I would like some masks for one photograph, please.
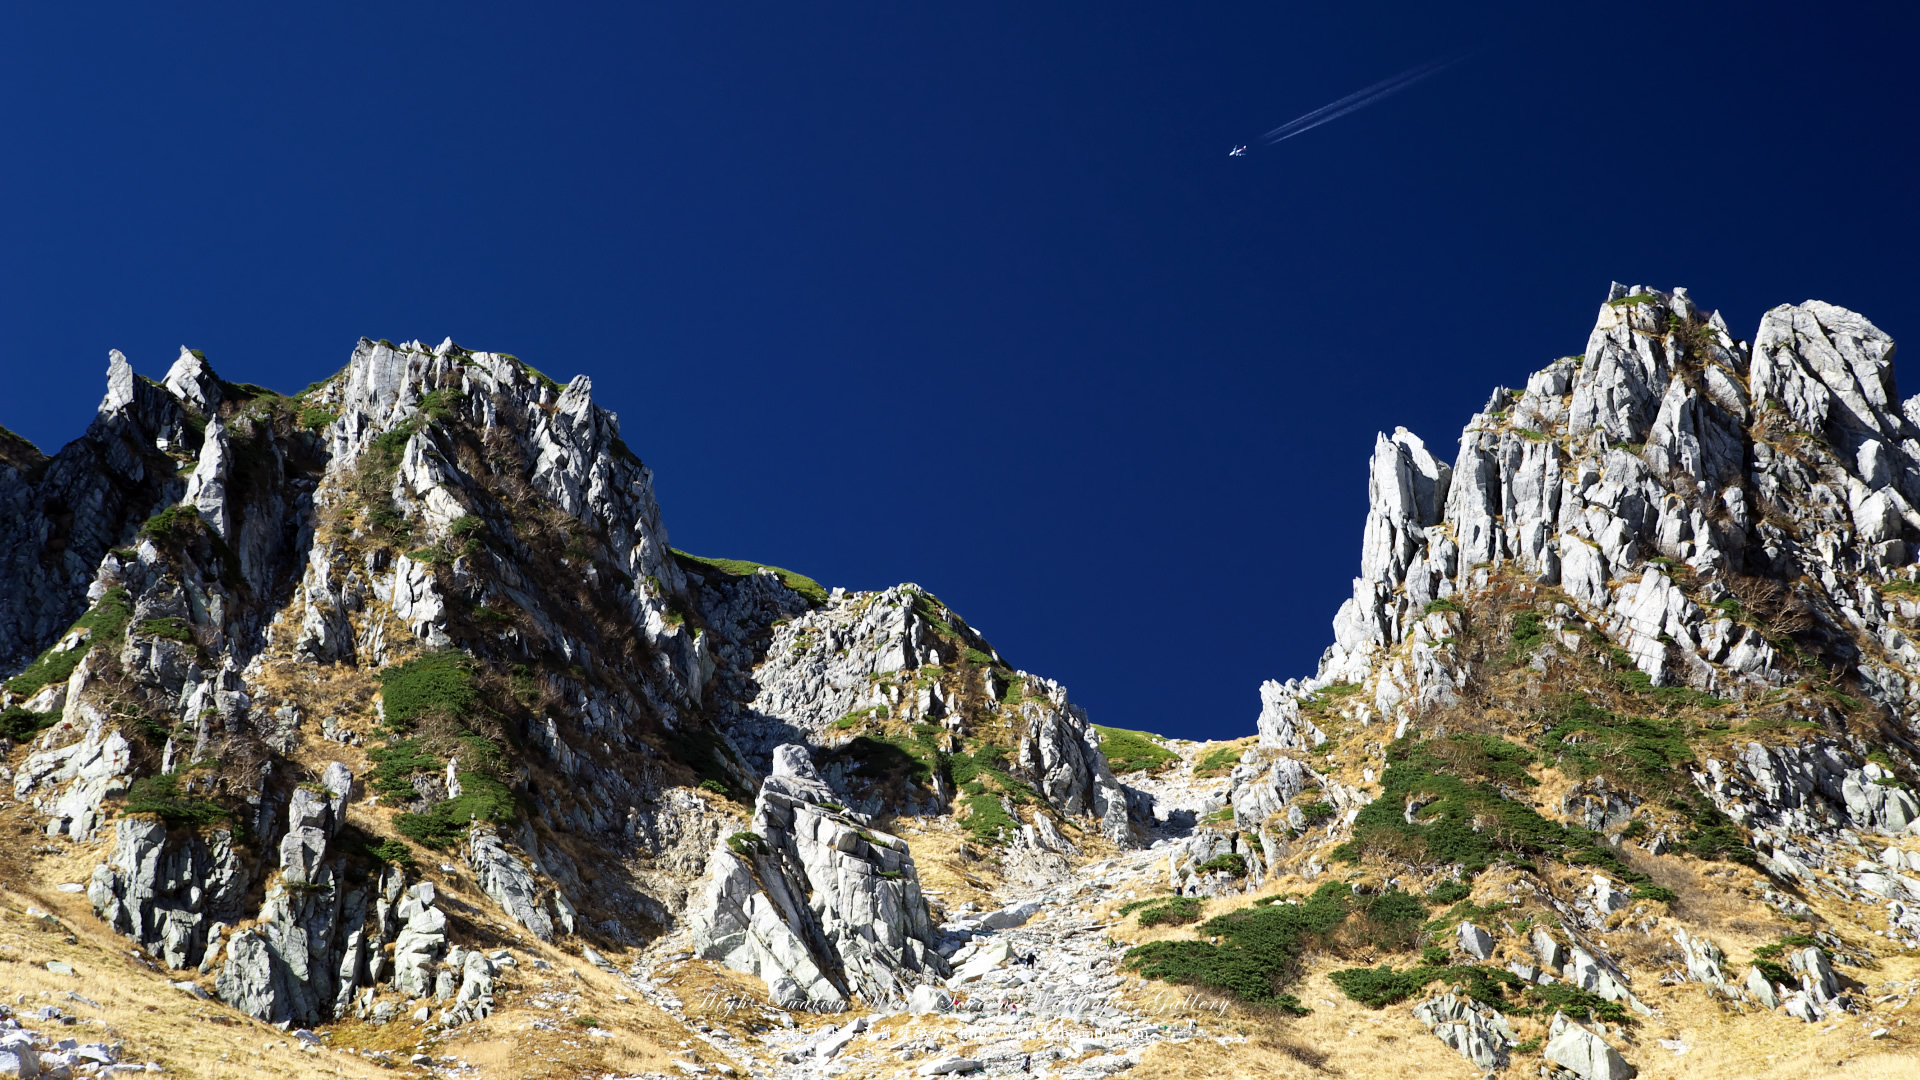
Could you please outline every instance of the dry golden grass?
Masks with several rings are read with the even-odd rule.
[[[198,1000],[167,985],[167,975],[131,954],[126,941],[111,933],[86,908],[84,897],[20,889],[0,881],[0,998],[24,1011],[51,1004],[82,1020],[72,1028],[48,1024],[40,1029],[52,1036],[123,1042],[128,1060],[159,1062],[169,1076],[222,1080],[262,1077],[309,1078],[332,1077],[373,1078],[391,1074],[368,1060],[331,1050],[309,1051],[278,1029],[243,1016],[216,1002]],[[75,976],[54,975],[44,967],[49,960],[72,964]],[[24,912],[28,905],[50,912],[51,918],[29,918]]]
[[[344,1050],[385,1051],[401,1064],[416,1051],[468,1062],[488,1077],[562,1080],[594,1073],[670,1072],[672,1060],[726,1061],[681,1025],[609,974],[575,957],[578,946],[550,947],[490,921],[478,889],[459,870],[450,875],[424,868],[446,891],[449,912],[476,932],[512,946],[521,966],[501,973],[494,1016],[444,1036],[403,1019],[381,1026],[349,1021],[321,1027],[327,1048],[309,1051],[280,1031],[214,1001],[195,999],[167,982],[191,979],[211,991],[213,979],[190,971],[168,971],[150,962],[94,916],[84,894],[57,891],[60,882],[86,882],[109,845],[45,843],[24,806],[0,814],[0,1000],[27,1009],[50,1003],[82,1018],[81,1025],[51,1030],[77,1037],[121,1040],[130,1059],[159,1062],[170,1076],[216,1080],[392,1076],[391,1070]],[[719,1023],[726,996],[753,999],[758,981],[701,966],[674,986],[698,1015]],[[45,970],[46,961],[66,961],[77,974],[63,977]],[[576,1019],[589,1017],[612,1038],[593,1038]],[[631,957],[606,948],[609,961],[624,968]],[[727,991],[712,1003],[703,989],[720,987]],[[532,968],[535,957],[552,964],[550,973]],[[28,907],[48,913],[48,918],[26,916]],[[35,846],[54,848],[53,854],[33,853]],[[72,991],[94,1004],[66,997]]]
[[[945,903],[950,912],[969,901],[989,909],[999,906],[995,893],[1003,881],[999,866],[977,847],[969,843],[967,834],[956,827],[921,823],[919,819],[900,818],[889,823],[887,830],[907,841],[924,893]]]

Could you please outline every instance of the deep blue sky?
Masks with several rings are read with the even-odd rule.
[[[965,614],[1016,664],[1063,680],[1100,722],[1199,737],[1250,733],[1261,679],[1310,674],[1357,562],[1373,434],[1404,423],[1451,457],[1462,422],[1490,391],[1582,346],[1609,281],[1688,286],[1748,337],[1767,306],[1817,297],[1861,310],[1899,339],[1916,327],[1916,19],[1911,5],[1447,5],[1100,5],[619,5],[554,14],[554,5],[239,5],[180,13],[136,5],[8,5],[0,11],[0,126],[7,154],[0,245],[0,421],[51,450],[80,433],[100,396],[109,347],[158,376],[184,343],[205,350],[223,376],[293,391],[341,366],[359,335],[510,351],[560,378],[584,371],[653,468],[675,545],[697,552],[774,562],[850,588],[917,580]],[[1477,58],[1381,104],[1241,160],[1228,147],[1413,64],[1475,46]]]

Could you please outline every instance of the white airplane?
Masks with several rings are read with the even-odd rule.
[[[1229,156],[1236,157],[1245,156],[1248,148],[1245,144],[1233,149],[1229,152]]]

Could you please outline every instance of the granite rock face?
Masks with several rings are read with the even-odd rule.
[[[1638,1069],[1626,1061],[1619,1052],[1593,1031],[1556,1013],[1549,1026],[1549,1037],[1543,1052],[1554,1080],[1630,1080],[1638,1075]]]
[[[1891,340],[1860,315],[1815,300],[1768,311],[1750,345],[1686,293],[1614,285],[1581,354],[1553,361],[1516,389],[1499,388],[1468,422],[1450,464],[1405,428],[1376,439],[1358,577],[1334,621],[1334,640],[1312,678],[1262,686],[1259,754],[1234,781],[1237,826],[1276,825],[1303,786],[1289,770],[1321,740],[1329,720],[1348,731],[1384,722],[1382,739],[1404,736],[1459,704],[1476,668],[1464,644],[1497,589],[1553,598],[1528,615],[1529,665],[1551,677],[1561,656],[1602,642],[1612,664],[1648,685],[1752,703],[1818,668],[1914,738],[1920,731],[1911,694],[1920,673],[1920,603],[1911,598],[1920,528],[1920,403],[1901,404],[1894,390]],[[1920,801],[1896,772],[1907,751],[1868,761],[1885,740],[1873,732],[1837,738],[1838,712],[1812,709],[1830,733],[1706,753],[1685,772],[1697,791],[1744,830],[1771,869],[1798,878],[1832,869],[1828,843],[1849,830],[1897,838],[1920,826]],[[1615,793],[1592,794],[1593,828],[1618,829],[1639,812]],[[1628,900],[1614,889],[1608,911]]]
[[[1431,943],[1535,986],[1566,984],[1644,1016],[1653,980],[1745,1015],[1760,1007],[1813,1023],[1873,1011],[1860,943],[1811,919],[1809,902],[1874,913],[1872,948],[1920,943],[1920,800],[1915,797],[1920,615],[1920,402],[1898,402],[1887,336],[1853,313],[1814,301],[1769,312],[1749,345],[1684,292],[1614,288],[1584,349],[1492,394],[1447,454],[1402,428],[1375,440],[1357,579],[1312,676],[1263,682],[1251,738],[1211,750],[1169,740],[1178,764],[1116,776],[1092,721],[1059,684],[1010,665],[979,630],[919,586],[831,593],[789,571],[674,552],[645,467],[582,376],[562,385],[505,354],[361,340],[343,372],[291,399],[225,381],[189,350],[156,382],[114,357],[107,397],[87,435],[52,458],[0,436],[0,663],[45,672],[0,692],[38,729],[5,759],[6,779],[56,850],[101,845],[86,894],[100,918],[171,970],[210,973],[224,1002],[275,1024],[430,1014],[451,1025],[488,1016],[512,961],[469,934],[559,942],[604,969],[616,947],[660,941],[760,977],[786,1009],[910,1008],[917,1014],[1032,1004],[1120,1029],[1122,970],[1083,916],[1167,888],[1228,912],[1274,881],[1294,901],[1327,882],[1425,893],[1434,916],[1471,897]],[[1818,930],[1763,968],[1729,958],[1661,885],[1690,880],[1653,859],[1720,860],[1695,879]],[[1525,1058],[1501,1014],[1456,985],[1401,1013],[1485,1071]],[[1610,1024],[1560,1019],[1542,1045],[1547,1076],[1623,1080],[1637,1045]],[[942,866],[984,861],[999,878],[976,907],[924,894],[913,856],[902,837],[948,833]],[[785,1062],[800,1069],[863,1053],[849,1024]],[[389,864],[394,844],[447,865],[449,896]],[[1139,1064],[1128,1047],[1078,1040],[1089,1075]],[[1475,805],[1451,822],[1450,785],[1417,774],[1456,771]],[[1010,1039],[968,1059],[1011,1070],[1027,1052]],[[366,789],[336,757],[373,762]]]
[[[957,745],[972,737],[995,742],[1009,752],[1011,772],[1038,792],[1059,815],[1092,819],[1104,837],[1126,845],[1138,839],[1127,793],[1111,772],[1087,715],[1057,682],[1009,668],[967,622],[914,584],[872,593],[836,593],[816,608],[792,615],[797,598],[770,570],[727,581],[715,574],[701,577],[704,608],[719,615],[720,685],[741,688],[743,696],[722,699],[721,725],[756,768],[764,768],[773,748],[791,741],[831,746],[845,742],[849,722],[940,725]],[[871,813],[890,811],[924,816],[946,813],[953,793],[937,775],[931,788],[875,792],[857,770],[831,760],[823,771],[847,804]]]
[[[124,355],[110,352],[107,392],[85,434],[50,458],[24,442],[9,442],[0,453],[0,671],[16,672],[63,635],[84,607],[99,562],[111,548],[127,544],[147,517],[180,497],[183,485],[165,451],[186,439],[188,410],[180,400],[135,375]]]
[[[840,809],[803,746],[789,743],[774,749],[773,768],[757,796],[752,832],[734,837],[710,856],[713,877],[691,914],[696,952],[762,978],[777,1002],[789,1007],[838,1012],[857,996],[873,1007],[904,1002],[915,986],[946,971],[944,961],[930,948],[933,928],[910,852],[900,839],[872,830],[865,816]]]
[[[1519,1043],[1502,1014],[1468,998],[1445,994],[1422,1002],[1413,1008],[1413,1016],[1437,1038],[1469,1060],[1478,1068],[1487,1072],[1505,1068],[1509,1061],[1509,1050]]]
[[[236,854],[229,829],[213,829],[205,835],[194,834],[170,843],[166,824],[149,818],[127,817],[115,822],[115,845],[109,859],[95,868],[87,891],[95,913],[117,931],[145,944],[171,968],[198,967],[207,958],[210,946],[217,945],[221,928],[240,922],[247,878]]]

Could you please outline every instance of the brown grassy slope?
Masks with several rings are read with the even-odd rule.
[[[588,965],[561,947],[545,946],[493,920],[492,908],[463,873],[425,872],[448,894],[448,911],[475,932],[512,948],[521,966],[502,973],[496,993],[497,1011],[492,1017],[442,1036],[403,1019],[380,1027],[349,1021],[321,1027],[327,1048],[310,1052],[282,1031],[211,1000],[201,1001],[167,984],[188,978],[211,990],[213,979],[190,971],[168,971],[151,962],[94,916],[84,894],[58,891],[62,882],[85,882],[108,845],[49,844],[40,837],[35,816],[19,805],[0,810],[0,1000],[24,1010],[51,1003],[83,1019],[79,1027],[42,1029],[76,1037],[122,1041],[130,1060],[158,1062],[170,1076],[214,1080],[392,1076],[392,1072],[346,1049],[387,1053],[399,1064],[423,1050],[438,1060],[466,1060],[486,1078],[556,1080],[596,1073],[666,1072],[688,1033],[680,1023],[623,986],[617,977]],[[698,1054],[677,1059],[724,1063],[725,1059],[697,1041]],[[45,970],[47,960],[71,963],[77,974],[63,977]],[[590,1017],[613,1038],[592,1038],[578,1019]],[[531,965],[538,957],[554,968],[541,973]],[[609,953],[611,962],[625,966],[628,957]],[[28,907],[48,913],[46,918],[27,916]],[[706,999],[681,992],[691,1005]]]

